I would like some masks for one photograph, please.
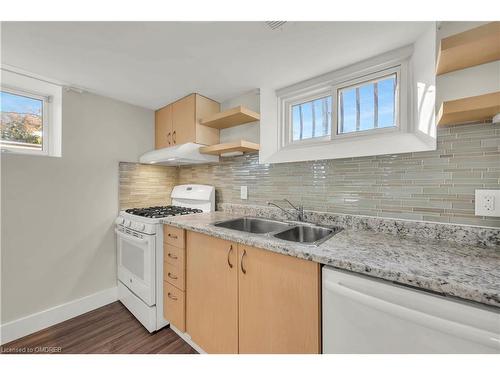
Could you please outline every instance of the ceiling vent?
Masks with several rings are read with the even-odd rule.
[[[281,28],[286,22],[287,21],[265,21],[266,25],[272,30],[276,30]]]

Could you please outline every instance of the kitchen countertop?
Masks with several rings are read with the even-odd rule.
[[[228,240],[316,262],[323,264],[415,287],[500,308],[500,252],[490,249],[444,241],[439,241],[426,238],[404,238],[394,235],[363,230],[346,228],[317,247],[282,240],[269,236],[242,232],[214,226],[210,223],[242,216],[219,212],[214,212],[164,218],[162,223]]]

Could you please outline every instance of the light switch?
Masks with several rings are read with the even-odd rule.
[[[482,189],[478,190],[475,190],[475,216],[489,216],[500,217],[500,190],[491,190]]]
[[[247,186],[241,186],[240,191],[240,198],[243,200],[247,200],[248,198],[248,190]]]

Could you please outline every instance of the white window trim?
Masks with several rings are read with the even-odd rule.
[[[404,121],[407,117],[407,107],[402,99],[408,95],[407,85],[407,79],[402,79],[402,76],[406,76],[407,72],[407,60],[398,65],[381,71],[340,84],[335,85],[333,90],[335,100],[334,107],[336,111],[332,123],[332,130],[335,129],[335,131],[332,135],[332,139],[338,139],[352,137],[366,136],[390,132],[406,132],[408,121]],[[340,105],[340,98],[339,94],[340,90],[347,88],[351,88],[364,85],[375,81],[379,81],[382,78],[387,77],[394,74],[396,75],[395,108],[395,127],[369,129],[353,132],[343,133],[339,133],[338,113]]]
[[[313,79],[311,85],[299,84],[277,91],[278,103],[278,120],[279,142],[278,150],[295,149],[320,145],[333,145],[341,141],[363,137],[381,137],[388,133],[404,133],[409,131],[409,111],[408,107],[410,92],[408,83],[410,78],[409,65],[412,49],[404,48],[391,55],[385,62],[378,59],[364,63],[339,74],[332,73]],[[373,129],[363,131],[338,134],[338,91],[343,88],[375,80],[395,72],[397,77],[397,101],[396,105],[397,127]],[[326,96],[332,96],[331,130],[329,136],[310,138],[296,141],[292,141],[292,133],[291,110],[293,105],[317,99]]]
[[[16,88],[10,87],[5,85],[1,85],[0,90],[12,94],[42,101],[42,150],[38,150],[25,146],[20,145],[18,146],[9,146],[8,144],[0,143],[0,147],[4,150],[15,153],[37,155],[49,155],[50,129],[50,108],[51,96],[45,96],[39,93],[30,92]]]
[[[25,74],[19,74],[2,68],[1,82],[0,86],[3,91],[10,92],[17,95],[21,95],[38,99],[43,101],[42,150],[37,150],[19,147],[10,147],[4,144],[0,144],[1,152],[7,154],[17,154],[60,157],[62,147],[61,143],[62,133],[62,87],[58,85],[39,79],[28,76]]]
[[[434,22],[426,31],[421,34],[408,46],[393,50],[357,63],[281,89],[277,89],[271,85],[260,87],[260,140],[259,163],[266,164],[361,157],[426,151],[435,150],[437,146],[435,112],[435,94],[436,90],[435,57],[437,52],[436,39],[436,25]],[[283,116],[281,100],[295,92],[304,92],[313,87],[324,86],[326,82],[345,82],[374,71],[381,70],[395,66],[405,58],[409,59],[408,66],[408,94],[404,104],[408,107],[406,133],[401,131],[362,136],[337,138],[334,143],[320,142],[282,147],[283,137],[281,124]]]
[[[300,104],[333,95],[330,87],[316,90],[315,89],[314,93],[308,93],[289,98],[286,102],[284,110],[284,120],[287,125],[283,130],[284,137],[283,142],[283,146],[305,144],[313,142],[322,142],[330,140],[330,135],[319,137],[310,138],[299,140],[293,140],[292,111],[292,107],[295,105]],[[333,117],[331,120],[333,121]],[[332,107],[333,109],[333,102]]]

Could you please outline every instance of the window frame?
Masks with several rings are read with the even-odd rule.
[[[405,133],[410,131],[408,124],[408,104],[411,99],[408,87],[410,79],[409,72],[409,64],[410,56],[405,54],[397,58],[349,72],[335,77],[321,76],[314,79],[312,84],[307,86],[296,85],[292,88],[281,89],[277,92],[278,106],[278,151],[282,150],[325,145],[334,145],[335,143],[364,138],[377,137],[382,137],[387,134]],[[369,129],[361,131],[339,134],[338,130],[339,90],[358,84],[367,83],[395,73],[397,79],[395,117],[397,121],[397,126],[393,127]],[[292,106],[314,100],[326,96],[331,96],[332,100],[331,107],[331,124],[330,135],[293,141]]]
[[[332,128],[330,125],[330,135],[327,135],[318,137],[314,137],[298,140],[293,141],[293,122],[292,120],[293,116],[292,112],[295,105],[302,104],[326,97],[331,97],[332,101],[332,106],[331,104],[332,111],[331,115],[330,123],[333,124],[333,98],[331,90],[329,88],[324,90],[319,89],[312,95],[309,93],[305,94],[292,98],[287,103],[285,120],[288,125],[285,130],[286,144],[289,145],[298,145],[303,144],[329,141],[331,138],[331,134]]]
[[[364,76],[353,79],[352,80],[337,84],[333,87],[335,102],[332,108],[336,109],[334,118],[332,122],[332,131],[335,130],[332,134],[332,139],[339,139],[351,137],[357,137],[365,135],[370,135],[388,133],[400,131],[402,126],[401,115],[401,74],[402,66],[398,65],[393,67]],[[346,89],[360,87],[373,82],[379,81],[394,74],[396,75],[395,104],[395,126],[391,127],[369,129],[345,133],[340,133],[339,125],[340,91]]]
[[[42,143],[42,150],[29,149],[28,147],[19,147],[0,144],[0,150],[3,156],[11,155],[24,155],[54,157],[62,157],[62,94],[63,84],[52,81],[48,78],[40,76],[34,74],[8,65],[1,66],[1,81],[0,88],[4,91],[17,95],[35,98],[43,101],[43,115],[42,130],[43,134]]]
[[[42,149],[38,150],[27,147],[4,144],[0,138],[0,148],[9,152],[23,154],[38,155],[42,155],[46,156],[49,155],[50,139],[50,104],[52,100],[50,95],[46,95],[25,90],[6,85],[0,85],[0,91],[14,95],[42,101]]]

